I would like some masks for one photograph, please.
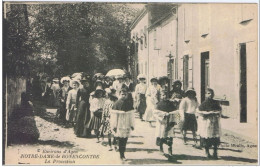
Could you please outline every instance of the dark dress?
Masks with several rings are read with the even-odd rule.
[[[76,106],[78,106],[78,113],[76,121],[76,124],[74,128],[74,131],[77,136],[85,137],[89,136],[91,131],[87,128],[87,125],[90,119],[89,101],[90,91],[90,90],[86,88],[82,88],[78,90],[76,102]]]
[[[69,86],[67,90],[63,87],[59,90],[58,94],[58,98],[60,103],[59,103],[60,105],[58,109],[57,114],[58,118],[59,118],[64,121],[66,121],[66,104],[68,93],[72,88],[70,87]]]

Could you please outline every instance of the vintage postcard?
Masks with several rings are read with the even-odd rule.
[[[41,2],[3,1],[3,78],[3,157],[3,165],[214,165],[255,165],[259,164],[258,155],[258,16],[258,3],[179,3],[81,2]]]

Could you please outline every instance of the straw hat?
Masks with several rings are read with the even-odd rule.
[[[70,77],[65,76],[67,77],[62,77],[60,81],[62,83],[66,82],[64,81],[70,82],[71,78],[70,80]]]

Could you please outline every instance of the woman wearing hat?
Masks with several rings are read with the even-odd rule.
[[[133,84],[130,79],[130,77],[131,79],[130,74],[125,74],[124,77],[124,81],[125,79],[124,84],[127,88],[129,91],[129,92],[133,92],[134,90],[134,88]]]
[[[178,109],[179,107],[179,105],[181,101],[181,99],[185,97],[185,94],[183,90],[181,89],[182,85],[181,81],[177,80],[173,82],[172,89],[169,94],[170,100],[175,104]],[[179,125],[180,126],[182,126],[181,122]]]
[[[220,143],[220,133],[221,129],[220,128],[221,108],[219,102],[213,99],[214,95],[214,93],[213,89],[208,88],[206,92],[206,99],[199,107],[197,111],[198,117],[198,134],[200,135],[201,139],[201,145],[205,147],[205,151],[207,158],[211,158],[211,156],[209,152],[209,148],[213,145],[214,152],[213,153],[213,157],[214,159],[218,159],[217,153],[217,149]]]
[[[159,83],[161,87],[161,91],[166,92],[167,92],[167,98],[169,98],[169,89],[168,91],[169,85],[168,87],[169,82],[169,78],[166,76],[161,76],[163,77],[159,77],[158,83]]]
[[[116,91],[117,98],[118,96],[119,98],[119,93],[124,83],[124,77],[121,75],[117,76],[116,75],[116,80],[117,80],[116,84],[113,84],[113,86]]]
[[[135,92],[135,104],[136,102],[135,106],[136,108],[139,113],[140,118],[143,122],[143,115],[145,112],[147,106],[146,102],[146,98],[145,96],[147,89],[147,84],[146,86],[145,81],[146,77],[144,75],[140,74],[139,76],[138,74],[138,79],[140,83],[136,85]]]
[[[151,83],[151,84],[148,88],[146,92],[146,99],[147,107],[144,116],[144,120],[150,123],[150,126],[152,121],[155,121],[153,114],[153,112],[155,108],[157,103],[159,102],[160,98],[160,94],[161,88],[158,84],[158,79],[156,77],[152,77],[150,81]]]
[[[116,97],[116,93],[115,89],[106,88],[105,90],[106,92],[106,98],[104,106],[104,110],[102,114],[102,124],[99,130],[100,134],[100,136],[104,137],[104,135],[108,135],[108,142],[110,147],[109,151],[110,151],[114,150],[112,148],[112,131],[110,127],[110,113],[114,103],[116,102],[118,98]],[[114,145],[115,143],[115,138],[113,143]]]
[[[187,130],[191,130],[192,131],[194,143],[196,143],[196,139],[197,123],[195,115],[196,109],[197,109],[199,105],[197,101],[196,94],[196,93],[193,88],[190,88],[186,91],[185,96],[187,96],[183,99],[182,100],[179,106],[179,110],[181,115],[184,120],[183,126],[181,130],[183,135],[184,143],[185,145],[187,140],[186,136],[186,132]]]
[[[70,80],[70,78],[68,77],[63,77],[61,80],[61,82],[63,85],[61,89],[59,90],[58,97],[60,102],[60,106],[58,112],[59,118],[63,121],[65,122],[66,120],[66,104],[68,93],[72,88],[69,86]]]
[[[78,107],[78,111],[76,125],[74,129],[74,131],[78,138],[79,137],[88,137],[91,135],[91,131],[87,128],[87,125],[90,119],[89,103],[90,91],[90,85],[89,80],[91,80],[87,77],[85,76],[81,79],[81,83],[83,87],[79,89],[77,95],[76,106]]]
[[[54,98],[54,106],[57,107],[60,105],[57,103],[59,103],[58,100],[58,92],[60,89],[59,83],[59,79],[58,78],[54,78],[53,81],[51,88],[53,92]]]
[[[104,95],[105,93],[102,87],[97,87],[95,91],[94,97],[90,102],[90,107],[91,117],[89,122],[87,126],[90,130],[94,130],[97,138],[97,142],[99,143],[99,129],[101,125],[102,112],[103,112],[105,101]]]
[[[77,110],[76,101],[78,90],[80,84],[78,80],[72,80],[71,82],[71,86],[73,89],[68,92],[68,95],[66,103],[67,114],[66,115],[66,120],[73,124],[76,122],[77,114]]]

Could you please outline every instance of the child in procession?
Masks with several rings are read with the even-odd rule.
[[[210,88],[209,87],[206,91],[206,99],[199,107],[197,111],[198,117],[198,134],[200,135],[201,139],[201,145],[205,147],[205,151],[207,158],[209,158],[218,159],[217,150],[220,143],[220,139],[221,131],[220,127],[221,109],[219,102],[213,99],[214,95],[214,90]],[[213,147],[213,157],[211,157],[209,150],[209,149],[212,145]]]

